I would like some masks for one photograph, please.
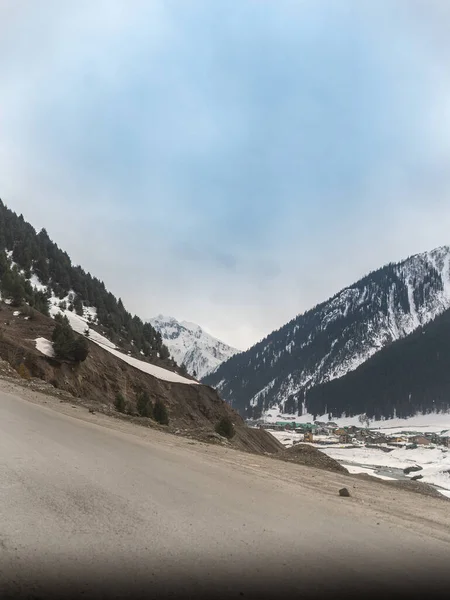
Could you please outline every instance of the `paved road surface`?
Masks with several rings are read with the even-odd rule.
[[[36,598],[45,587],[54,589],[67,584],[88,595],[107,586],[119,596],[127,589],[157,585],[159,591],[175,589],[175,583],[201,590],[215,584],[223,591],[251,593],[250,585],[270,586],[274,581],[290,582],[294,586],[307,580],[313,588],[327,587],[331,577],[364,575],[365,581],[396,580],[406,572],[410,582],[419,565],[439,567],[450,555],[450,542],[392,521],[380,521],[374,513],[349,499],[326,496],[297,482],[284,481],[233,467],[232,462],[218,462],[206,452],[188,453],[167,443],[152,444],[133,435],[81,421],[11,395],[0,392],[0,581],[3,591],[33,590]],[[428,499],[417,497],[419,503]]]

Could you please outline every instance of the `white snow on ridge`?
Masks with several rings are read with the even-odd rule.
[[[305,339],[296,341],[298,349],[305,347],[309,341],[332,324],[354,311],[359,324],[359,333],[355,336],[352,330],[353,324],[342,323],[342,330],[337,334],[345,340],[345,344],[336,344],[337,340],[330,339],[328,347],[324,347],[308,367],[293,367],[292,371],[278,376],[276,385],[267,395],[269,403],[283,403],[302,389],[339,378],[356,369],[389,343],[402,338],[431,321],[450,307],[450,246],[442,246],[431,251],[414,255],[392,266],[395,276],[388,278],[389,285],[373,278],[365,283],[359,282],[342,290],[334,297],[313,309],[319,325],[312,330]],[[285,357],[292,351],[292,338],[299,325],[295,325],[286,335],[286,344],[281,351]],[[261,378],[261,389],[251,393],[253,397],[245,400],[251,406],[259,392],[265,398],[265,389],[269,382]],[[366,302],[372,303],[372,312],[366,317],[357,314],[361,305]],[[264,369],[263,361],[258,357],[254,369]],[[261,356],[270,349],[270,342],[259,351]],[[279,360],[279,354],[273,358]]]
[[[101,347],[120,359],[132,366],[140,370],[157,378],[168,382],[198,385],[197,381],[187,379],[178,374],[158,366],[145,362],[124,354],[121,352],[113,348],[105,346],[98,341],[92,340]]]
[[[84,336],[121,360],[145,373],[167,382],[195,385],[197,382],[183,377],[178,374],[163,368],[129,356],[118,350],[117,346],[104,336],[90,328],[89,317],[93,323],[96,321],[96,309],[93,307],[85,307],[83,317],[73,311],[60,309],[59,304],[64,301],[69,305],[71,293],[69,293],[67,297],[62,300],[52,295],[50,302],[50,313],[52,317],[59,313],[66,315],[73,330]],[[45,349],[48,348],[43,341],[39,341],[40,347],[36,347],[46,355]],[[49,344],[48,340],[44,340]]]
[[[200,379],[213,371],[223,362],[238,352],[235,348],[230,347],[206,332],[197,324],[186,321],[179,322],[175,318],[162,315],[158,316],[148,321],[156,330],[160,332],[164,343],[168,348],[173,358],[179,365],[184,364],[190,374]]]

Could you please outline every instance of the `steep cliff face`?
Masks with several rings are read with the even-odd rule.
[[[380,350],[432,320],[450,306],[450,248],[446,246],[408,258],[396,264],[391,264],[371,273],[326,301],[294,319],[245,352],[234,356],[205,378],[204,382],[217,388],[220,394],[243,414],[257,414],[276,403],[283,405],[287,412],[303,411],[304,407],[298,405],[301,391],[340,377],[355,369]]]

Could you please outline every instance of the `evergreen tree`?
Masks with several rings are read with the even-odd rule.
[[[160,357],[162,360],[166,360],[169,359],[170,355],[168,348],[164,345],[161,345],[159,352],[160,353]]]
[[[80,297],[78,295],[74,297],[73,306],[75,310],[75,311],[79,316],[83,316],[83,304]]]
[[[116,395],[115,402],[115,407],[117,411],[121,413],[125,413],[126,406],[126,402],[124,397],[122,393],[118,392]]]
[[[153,418],[153,406],[150,400],[149,394],[146,390],[142,390],[137,394],[136,403],[137,412],[138,412],[140,416],[145,417]]]
[[[85,338],[80,336],[76,337],[66,316],[62,316],[59,312],[55,317],[56,324],[52,335],[53,349],[57,358],[72,360],[76,362],[82,362],[87,358],[89,350],[88,343]]]
[[[169,421],[169,416],[165,404],[162,400],[158,398],[155,402],[153,411],[154,415],[154,419],[159,423],[163,425],[168,425]]]
[[[180,365],[180,373],[184,376],[188,375],[187,368],[184,362]]]
[[[233,424],[231,420],[228,416],[223,416],[216,426],[215,430],[218,434],[229,439],[235,436],[235,429]]]

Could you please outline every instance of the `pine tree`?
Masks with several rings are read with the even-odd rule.
[[[121,413],[125,413],[126,406],[126,402],[125,398],[121,392],[116,393],[115,403],[115,407],[117,411]]]
[[[158,398],[155,403],[153,411],[155,420],[162,425],[168,425],[169,419],[168,413],[165,404],[162,400]]]
[[[75,311],[79,316],[83,316],[83,304],[80,297],[78,295],[74,297],[73,306],[75,310]]]
[[[233,424],[231,420],[228,416],[223,416],[216,426],[215,430],[218,434],[229,439],[235,436],[235,429]]]
[[[146,417],[153,418],[153,406],[150,400],[149,394],[146,390],[142,390],[137,394],[136,405],[137,411],[141,417]]]
[[[160,353],[160,357],[162,360],[166,360],[169,359],[170,355],[168,348],[164,345],[161,345],[159,352]]]
[[[57,358],[59,358],[81,362],[87,359],[89,348],[87,340],[83,337],[80,336],[76,337],[66,316],[62,316],[59,312],[55,317],[56,325],[52,335],[53,349]]]

